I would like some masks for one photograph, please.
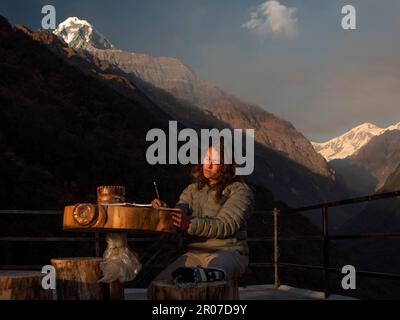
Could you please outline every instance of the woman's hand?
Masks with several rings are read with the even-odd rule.
[[[167,204],[159,199],[154,199],[151,203],[154,209],[155,207],[155,209],[162,208],[167,208],[168,206]]]
[[[188,229],[190,224],[190,220],[188,216],[181,212],[173,212],[172,215],[173,224],[179,229],[184,231]]]

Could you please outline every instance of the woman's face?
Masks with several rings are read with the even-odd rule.
[[[204,177],[208,180],[211,185],[217,181],[219,171],[221,166],[219,163],[219,152],[211,147],[212,148],[209,148],[207,153],[203,161],[203,173]]]

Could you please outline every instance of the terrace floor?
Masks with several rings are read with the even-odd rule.
[[[282,285],[277,289],[272,285],[265,284],[267,285],[253,285],[245,287],[239,287],[239,299],[242,300],[323,300],[324,296],[323,292],[314,291],[305,289],[290,287],[291,286]],[[125,300],[146,300],[147,288],[127,288],[125,291]],[[329,300],[351,300],[354,298],[338,295],[330,295]]]

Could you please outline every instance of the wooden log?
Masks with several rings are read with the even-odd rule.
[[[148,289],[148,299],[153,300],[232,300],[238,298],[237,292],[237,288],[234,288],[235,282],[222,281],[187,284],[178,285],[169,280],[159,280],[152,282]]]
[[[80,231],[91,232],[101,231],[105,232],[110,231],[151,232],[176,233],[177,229],[173,224],[172,217],[172,213],[179,211],[179,209],[169,208],[161,208],[157,209],[142,207],[136,207],[122,204],[120,205],[104,205],[82,204],[78,204],[64,207],[63,226],[63,230],[74,231]]]
[[[56,286],[57,298],[60,300],[124,300],[124,285],[117,281],[110,284],[98,282],[103,276],[100,264],[103,259],[101,258],[89,257],[79,257],[77,258],[69,258],[51,259],[51,264],[56,268]]]
[[[47,290],[43,289],[41,284],[42,278],[46,275],[38,271],[9,271],[5,270],[0,272],[0,300],[50,300],[53,298],[53,294],[52,290]]]
[[[115,281],[109,284],[109,300],[124,300],[124,284],[118,281]]]

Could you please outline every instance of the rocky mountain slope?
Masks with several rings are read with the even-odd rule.
[[[330,161],[330,165],[335,169],[339,181],[342,181],[356,195],[363,195],[373,193],[382,187],[389,175],[393,172],[400,162],[400,130],[389,130],[374,137],[353,155],[343,159],[337,159]]]
[[[382,187],[389,176],[396,168],[400,162],[400,130],[391,130],[385,132],[382,134],[373,138],[352,157],[351,158],[352,163],[361,167],[369,172],[378,179],[376,189],[380,189]]]

